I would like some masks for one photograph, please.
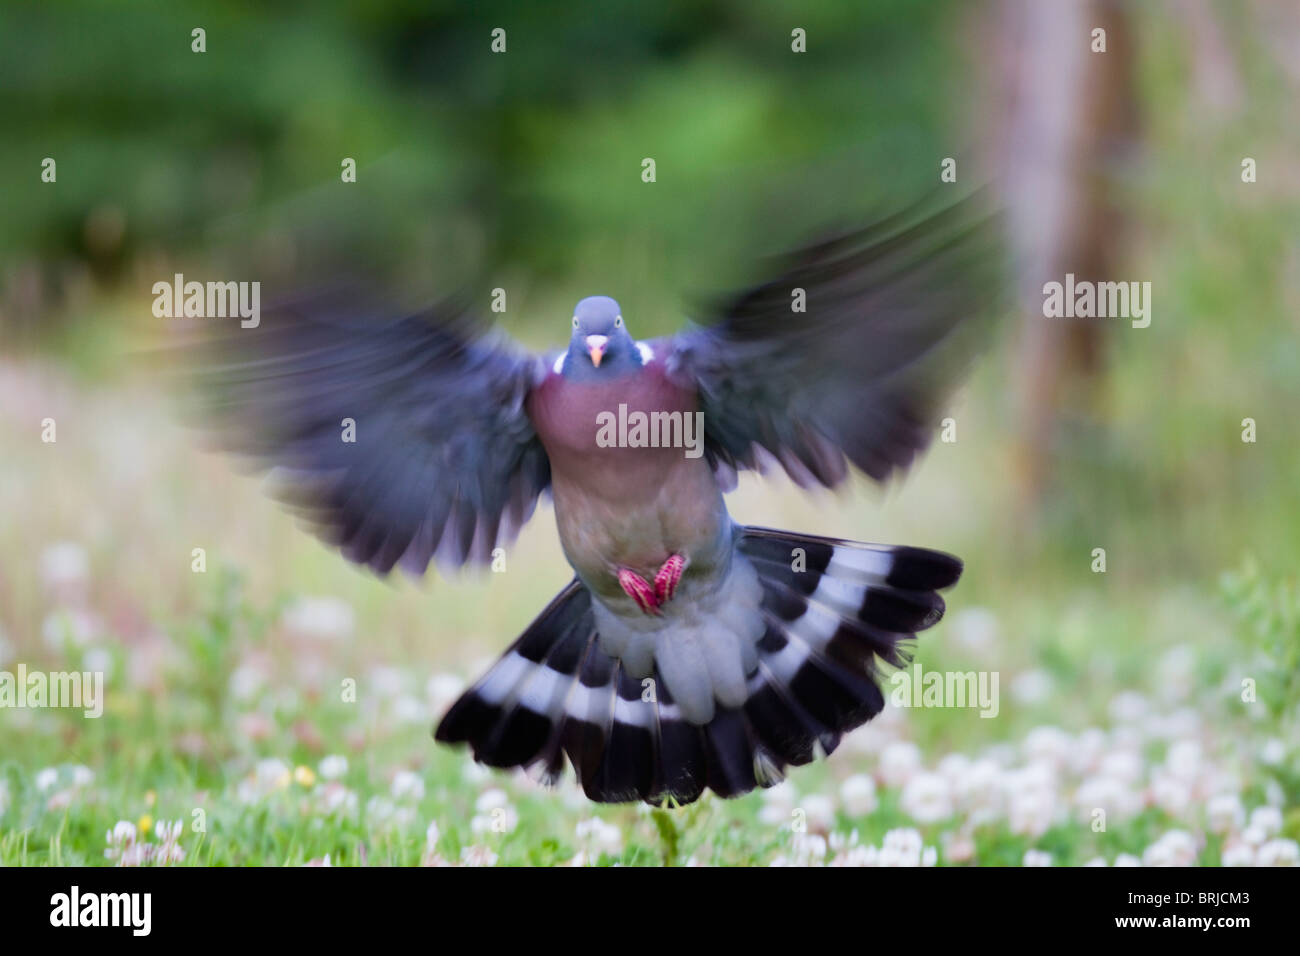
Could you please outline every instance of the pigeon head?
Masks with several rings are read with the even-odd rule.
[[[569,378],[588,381],[608,377],[615,377],[641,366],[642,360],[635,341],[627,330],[618,303],[608,296],[590,296],[577,303],[572,320],[572,334],[566,357],[563,363],[563,374]]]

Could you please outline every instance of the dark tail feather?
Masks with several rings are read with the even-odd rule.
[[[941,619],[945,603],[935,590],[955,584],[963,565],[953,556],[920,548],[878,546],[749,527],[739,537],[738,550],[759,572],[768,627],[758,646],[758,667],[749,679],[749,696],[742,708],[719,708],[708,726],[695,726],[682,719],[657,671],[652,688],[629,676],[600,646],[587,590],[576,580],[563,590],[489,671],[451,707],[435,732],[439,742],[469,744],[478,761],[496,767],[539,767],[548,782],[557,781],[566,754],[589,798],[601,802],[691,803],[707,788],[727,798],[779,782],[787,766],[804,764],[836,748],[843,735],[881,711],[885,698],[877,682],[880,664],[904,665],[901,643]]]

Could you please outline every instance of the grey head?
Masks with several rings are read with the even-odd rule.
[[[643,363],[641,352],[625,325],[619,305],[614,299],[606,296],[590,296],[578,302],[572,318],[572,334],[568,349],[558,369],[565,378],[575,381],[590,382],[620,377],[640,368]]]

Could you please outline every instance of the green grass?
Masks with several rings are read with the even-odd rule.
[[[106,833],[121,821],[181,821],[182,865],[417,865],[490,850],[499,864],[764,864],[825,858],[864,859],[868,848],[920,839],[941,865],[1020,865],[1032,849],[1061,866],[1131,856],[1182,861],[1182,832],[1197,863],[1285,858],[1300,833],[1300,621],[1295,568],[1300,565],[1300,444],[1291,439],[1300,351],[1295,345],[1299,149],[1288,88],[1251,17],[1223,17],[1245,94],[1234,111],[1213,117],[1199,107],[1184,37],[1153,12],[1139,13],[1143,154],[1119,179],[1136,226],[1124,278],[1153,282],[1152,328],[1106,327],[1107,370],[1092,404],[1063,411],[1050,486],[1026,522],[1011,464],[1017,438],[1013,336],[1005,336],[955,405],[959,442],[935,445],[904,487],[805,497],[786,483],[747,478],[728,503],[740,521],[867,540],[944,547],[967,561],[944,621],[918,641],[916,661],[928,671],[997,671],[1000,713],[889,707],[826,761],[795,770],[781,790],[665,811],[589,805],[568,779],[558,791],[482,768],[430,739],[451,677],[473,680],[569,578],[545,507],[509,553],[506,572],[380,583],[310,539],[224,460],[195,451],[195,436],[174,425],[176,404],[128,358],[149,324],[147,299],[121,284],[55,308],[41,353],[0,361],[0,669],[108,669],[106,713],[95,721],[69,711],[0,709],[0,865],[108,865]],[[771,89],[730,78],[725,53],[698,52],[633,98],[590,102],[554,127],[524,99],[510,128],[552,159],[507,183],[528,196],[536,226],[518,256],[541,264],[505,324],[530,343],[559,342],[575,296],[605,290],[642,303],[637,332],[675,328],[672,291],[685,276],[710,281],[729,247],[720,232],[756,233],[807,190],[759,200],[778,174],[764,137],[783,136],[786,154],[819,157],[849,148],[832,136],[845,99],[864,108],[864,123],[930,142],[933,116],[905,95],[862,95],[855,49],[842,49],[843,66],[809,80],[840,99],[784,95],[780,124],[763,114]],[[399,182],[402,201],[372,241],[408,252],[422,270],[428,223],[409,200],[419,182],[441,192],[442,171]],[[641,156],[642,121],[656,118],[656,141],[682,161],[651,193],[620,193],[617,155]],[[23,222],[80,236],[86,196],[62,191],[31,197]],[[344,148],[323,128],[281,157],[275,190],[298,196],[315,179],[293,165]],[[396,172],[425,169],[443,128],[364,108],[411,139]],[[311,595],[337,600],[354,616],[335,636],[292,625],[292,610]],[[900,84],[920,96],[939,47],[920,58],[899,46]],[[41,565],[55,543],[72,542],[87,566],[56,581]],[[1239,183],[1240,156],[1260,158],[1260,183]],[[326,783],[320,767],[331,754],[347,758],[346,774]],[[622,276],[629,291],[590,288],[594,276]],[[1258,443],[1239,441],[1243,417],[1258,421]],[[57,419],[58,443],[40,442],[42,418]],[[866,777],[875,783],[875,804],[854,805]],[[1107,573],[1090,571],[1093,548],[1107,549]],[[205,548],[207,571],[191,571],[191,550]],[[1108,809],[1105,830],[1093,829],[1090,808]],[[8,242],[43,255],[28,232]],[[867,153],[886,154],[897,140],[885,135]],[[618,830],[590,836],[593,816]],[[590,156],[607,188],[591,189]],[[494,807],[514,827],[492,831]],[[91,189],[61,164],[71,188]]]

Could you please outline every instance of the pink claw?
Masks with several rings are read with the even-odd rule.
[[[625,568],[620,568],[617,575],[618,582],[623,589],[636,603],[645,614],[657,615],[660,613],[655,591],[647,581],[635,572]]]
[[[654,588],[657,603],[662,604],[672,599],[686,565],[685,559],[680,555],[674,554],[667,559],[656,574]]]

